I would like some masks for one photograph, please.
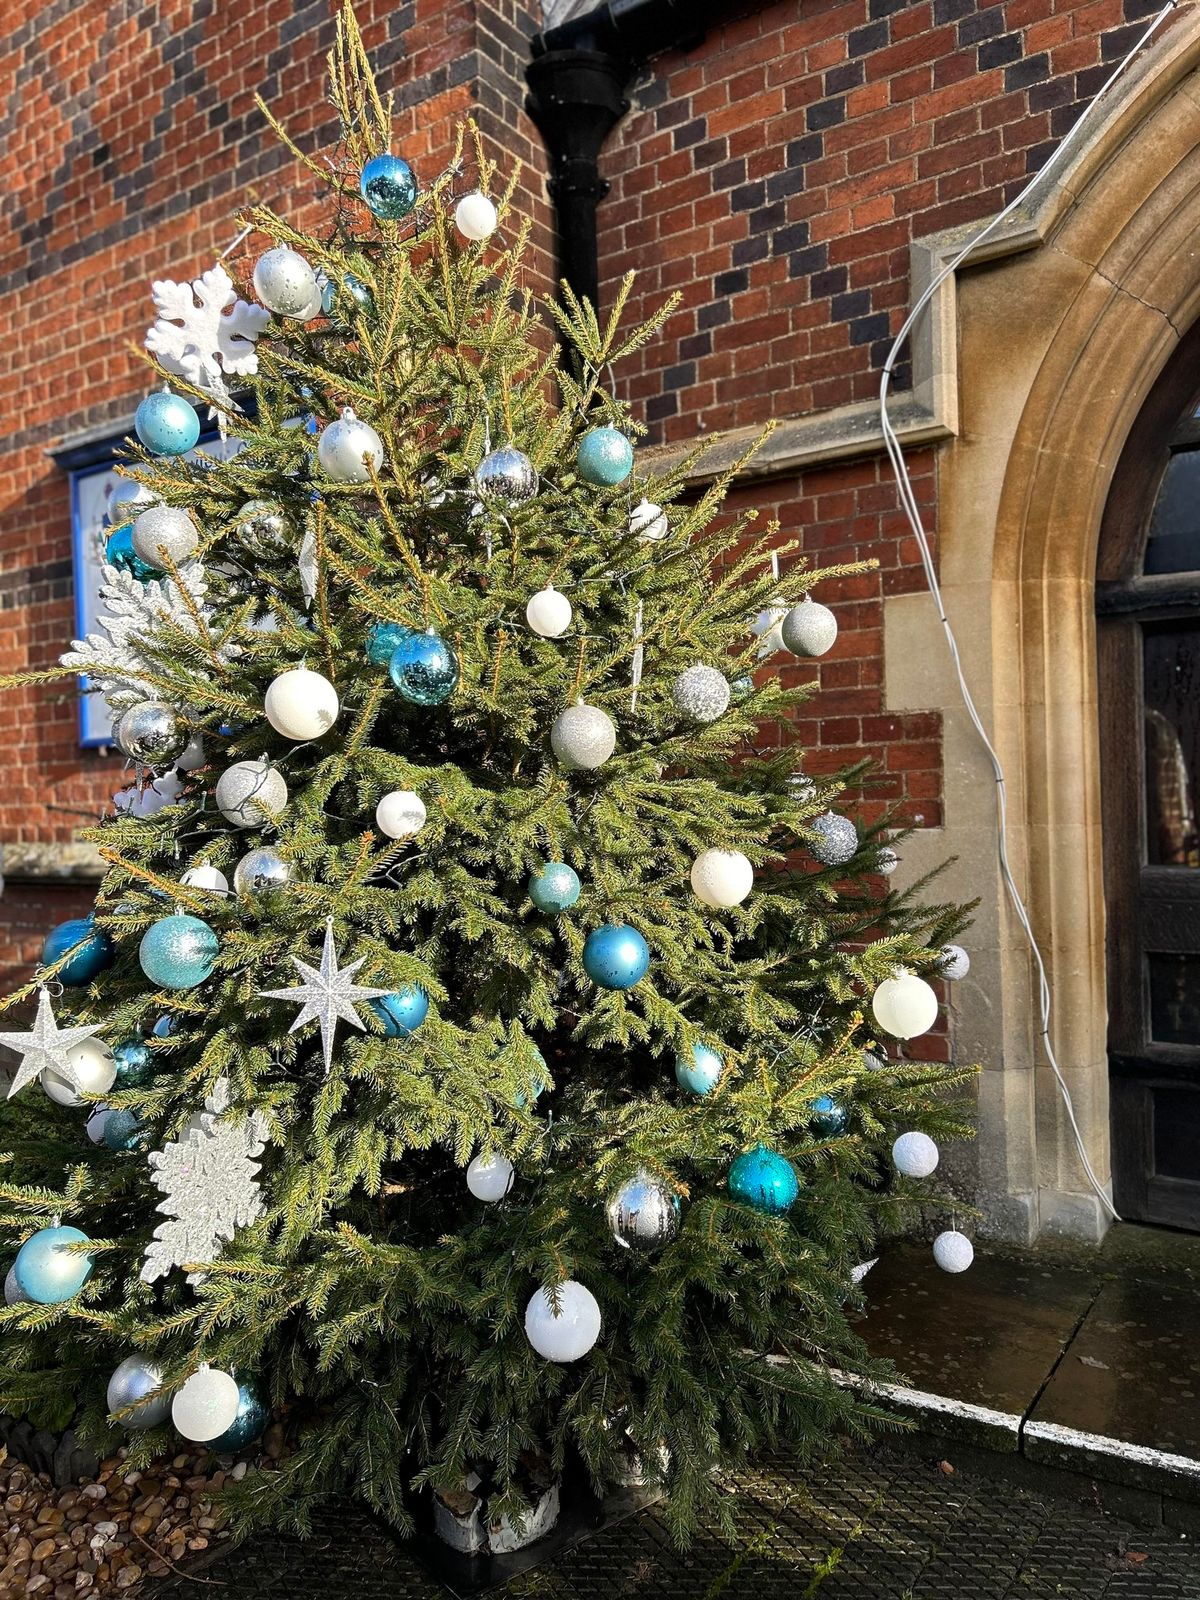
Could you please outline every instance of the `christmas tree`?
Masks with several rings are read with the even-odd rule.
[[[621,293],[605,321],[566,294],[551,329],[521,285],[527,233],[472,128],[441,178],[423,186],[399,155],[351,14],[343,13],[330,68],[343,137],[332,159],[292,150],[330,191],[326,231],[303,234],[261,206],[243,220],[256,231],[252,305],[219,267],[193,284],[158,283],[149,349],[163,381],[139,408],[105,574],[106,629],[63,657],[109,700],[134,781],[91,837],[107,865],[92,918],[51,932],[39,972],[5,1003],[36,1005],[36,1021],[0,1035],[20,1060],[3,1123],[2,1224],[12,1244],[0,1406],[61,1427],[82,1404],[85,1432],[105,1449],[123,1436],[136,1466],[184,1438],[236,1449],[279,1415],[294,1449],[280,1468],[242,1482],[237,1514],[303,1523],[315,1496],[349,1490],[407,1529],[416,1491],[483,1480],[494,1516],[528,1507],[531,1460],[581,1461],[601,1489],[637,1459],[664,1482],[680,1539],[719,1498],[711,1468],[779,1437],[808,1449],[877,1420],[842,1374],[873,1371],[851,1326],[856,1266],[925,1194],[893,1170],[929,1174],[938,1139],[966,1133],[952,1069],[887,1058],[881,1040],[927,1032],[957,910],[885,892],[886,835],[834,811],[844,782],[807,776],[787,730],[809,690],[784,683],[783,663],[830,647],[837,620],[808,590],[842,570],[808,571],[796,540],[721,510],[730,475],[695,494],[683,463],[656,472],[636,460],[637,426],[605,378],[662,323],[625,329]],[[206,406],[219,415],[229,448],[193,451]]]

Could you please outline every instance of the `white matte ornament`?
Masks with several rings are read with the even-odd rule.
[[[531,630],[541,637],[551,639],[560,637],[570,626],[573,613],[568,598],[550,585],[530,597],[526,609],[526,619]]]
[[[188,869],[181,877],[181,884],[186,887],[227,896],[229,892],[229,884],[224,872],[206,862],[202,862]]]
[[[280,674],[270,684],[264,700],[264,712],[271,726],[284,737],[298,742],[320,738],[332,727],[339,713],[339,698],[333,684],[320,673],[314,672],[303,665]]]
[[[669,530],[669,522],[661,506],[643,498],[630,514],[629,523],[629,532],[640,542],[658,542],[667,537]]]
[[[933,1254],[936,1265],[945,1272],[955,1274],[965,1271],[971,1266],[974,1258],[973,1246],[968,1237],[956,1230],[947,1230],[937,1236],[933,1244]]]
[[[966,977],[970,970],[970,959],[966,949],[956,944],[947,944],[942,949],[938,969],[939,976],[948,981],[960,981]]]
[[[487,1203],[495,1203],[503,1199],[510,1191],[513,1183],[515,1170],[512,1163],[498,1152],[490,1155],[478,1155],[470,1163],[466,1172],[466,1180],[469,1191],[476,1198]]]
[[[271,320],[266,309],[240,300],[225,268],[219,262],[190,283],[159,279],[152,284],[152,295],[158,318],[146,334],[145,345],[165,370],[180,376],[215,399],[228,397],[228,378],[251,376],[259,370],[255,344]]]
[[[935,1140],[917,1129],[901,1134],[895,1141],[892,1148],[892,1158],[898,1172],[905,1176],[916,1178],[926,1178],[936,1170],[939,1160],[939,1150]]]
[[[152,567],[162,570],[164,552],[177,567],[194,554],[199,542],[198,530],[190,513],[185,509],[156,502],[138,515],[133,525],[132,543],[135,554]]]
[[[237,828],[263,827],[286,808],[289,792],[283,778],[265,756],[257,760],[240,761],[226,770],[217,782],[215,793],[216,804],[226,819]]]
[[[357,417],[352,408],[343,409],[340,419],[325,426],[318,440],[318,460],[323,471],[337,482],[368,483],[372,473],[365,463],[369,460],[378,474],[384,463],[383,443],[375,429]]]
[[[171,1418],[176,1429],[184,1439],[198,1443],[205,1443],[219,1438],[232,1424],[237,1416],[240,1399],[239,1385],[229,1373],[203,1365],[188,1378],[175,1395],[171,1405]]]
[[[455,224],[461,234],[469,241],[480,242],[490,237],[498,225],[498,216],[496,208],[492,201],[482,193],[476,192],[460,198],[455,209]]]
[[[809,658],[822,656],[830,650],[837,639],[838,625],[834,613],[828,608],[806,596],[803,601],[789,610],[780,625],[780,634],[784,647],[796,655]]]
[[[599,1305],[589,1290],[575,1280],[567,1280],[557,1286],[554,1295],[558,1302],[557,1315],[551,1293],[541,1287],[528,1302],[525,1317],[525,1331],[530,1343],[538,1354],[551,1361],[566,1363],[578,1360],[592,1349],[599,1336],[602,1321]]]
[[[72,1107],[82,1104],[84,1097],[106,1093],[112,1087],[116,1077],[116,1063],[111,1049],[98,1039],[89,1038],[82,1041],[66,1054],[67,1074],[48,1067],[42,1074],[42,1085],[48,1097],[57,1104]]]
[[[315,295],[319,306],[320,294],[313,268],[299,253],[284,245],[267,251],[257,262],[253,274],[254,290],[262,304],[276,314],[299,320],[306,320]]]
[[[376,807],[375,820],[380,832],[390,838],[397,840],[414,836],[420,832],[427,820],[427,808],[418,794],[409,790],[395,790],[383,795]]]
[[[716,908],[730,908],[743,902],[752,890],[754,882],[754,869],[749,859],[741,852],[710,849],[701,853],[694,861],[690,875],[691,886],[697,897],[707,905]]]
[[[872,999],[872,1010],[877,1023],[885,1032],[903,1040],[926,1034],[936,1021],[938,1013],[937,996],[928,983],[902,968],[895,977],[883,981],[876,990]]]
[[[568,708],[557,717],[551,728],[551,744],[554,755],[566,767],[573,770],[589,770],[597,768],[612,755],[616,740],[616,730],[612,721],[602,709],[580,702]]]

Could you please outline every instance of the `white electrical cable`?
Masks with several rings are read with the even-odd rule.
[[[1071,1094],[1056,1057],[1050,1035],[1052,997],[1044,962],[1026,906],[1008,859],[1006,783],[1003,766],[979,714],[965,676],[953,627],[947,616],[924,524],[900,443],[887,411],[888,392],[894,367],[907,338],[939,288],[1015,210],[1019,209],[1060,163],[1102,99],[1175,8],[1179,0],[1168,0],[1115,69],[1036,175],[950,259],[919,296],[893,342],[883,368],[880,389],[880,412],[883,437],[906,518],[916,539],[931,596],[937,607],[964,705],[993,769],[997,788],[998,854],[1003,882],[1030,947],[1038,976],[1042,1044],[1059,1088],[1083,1169],[1101,1205],[1119,1222],[1120,1217],[1092,1168],[1076,1118]]]

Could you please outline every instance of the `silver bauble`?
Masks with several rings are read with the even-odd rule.
[[[265,756],[257,760],[241,761],[226,769],[217,782],[215,793],[217,806],[229,822],[240,829],[268,825],[287,806],[288,790],[283,778]]]
[[[140,1354],[133,1354],[123,1360],[112,1373],[107,1390],[107,1404],[110,1415],[130,1406],[136,1406],[134,1410],[119,1419],[120,1425],[128,1429],[140,1431],[154,1427],[165,1421],[171,1412],[171,1393],[160,1393],[149,1399],[145,1398],[161,1388],[164,1372],[157,1363]]]
[[[513,506],[526,503],[537,495],[539,481],[536,469],[524,453],[511,446],[504,446],[487,454],[474,474],[477,491],[484,502]]]
[[[161,701],[150,700],[137,703],[124,712],[116,728],[114,737],[118,747],[127,757],[149,768],[166,768],[172,766],[188,747],[191,737],[190,728],[175,708]]]
[[[857,851],[859,844],[857,829],[852,821],[833,812],[829,811],[812,818],[808,825],[819,837],[809,846],[815,858],[825,866],[840,866],[849,861]]]
[[[886,876],[892,875],[897,869],[900,863],[900,858],[890,846],[884,846],[879,851],[875,865],[875,871]]]
[[[697,664],[687,669],[676,678],[672,688],[672,697],[677,710],[692,721],[699,723],[710,723],[716,720],[728,709],[731,695],[730,685],[722,673],[713,667]]]
[[[252,500],[243,504],[236,513],[235,521],[239,532],[248,542],[270,546],[281,546],[286,544],[289,532],[289,525],[281,507],[277,503],[261,500]]]
[[[627,1248],[650,1251],[664,1246],[676,1237],[680,1222],[680,1204],[678,1196],[668,1187],[643,1168],[620,1185],[607,1202],[606,1212],[610,1228],[616,1241]]]
[[[253,276],[254,290],[262,304],[274,313],[292,318],[304,318],[312,305],[315,294],[319,306],[320,295],[314,270],[299,253],[284,245],[266,252],[255,265]]]
[[[320,434],[317,453],[321,469],[334,481],[350,483],[368,483],[372,473],[366,464],[369,459],[377,474],[384,464],[384,447],[376,430],[356,415],[352,408],[346,407],[339,419],[327,425]]]
[[[551,727],[551,744],[554,755],[563,766],[575,770],[587,770],[597,768],[613,754],[617,732],[612,721],[602,709],[579,702],[561,713]]]
[[[234,888],[237,895],[253,898],[263,897],[282,890],[292,880],[294,873],[293,864],[272,847],[262,846],[246,853],[238,862],[234,874]]]
[[[5,1279],[4,1290],[4,1296],[6,1307],[18,1304],[30,1304],[34,1303],[22,1291],[16,1279],[15,1266],[10,1266]]]
[[[183,508],[157,503],[140,512],[133,525],[132,543],[135,554],[151,566],[161,570],[164,566],[163,553],[177,566],[193,555],[199,543],[199,534],[191,514]]]
[[[830,609],[806,597],[801,603],[789,609],[779,626],[783,645],[794,654],[804,657],[818,657],[827,653],[836,641],[838,630],[837,618]]]

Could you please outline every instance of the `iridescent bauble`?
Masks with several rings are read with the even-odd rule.
[[[830,867],[841,866],[848,862],[858,850],[859,842],[857,829],[852,821],[831,811],[827,811],[811,819],[807,825],[817,836],[810,846],[813,856],[824,865]]]
[[[518,1109],[524,1109],[532,1102],[536,1102],[548,1087],[542,1075],[535,1070],[528,1079],[528,1092],[518,1092],[513,1102]],[[547,1064],[541,1051],[535,1046],[530,1045],[532,1052],[543,1073],[547,1071]]]
[[[152,769],[161,769],[171,767],[185,751],[191,737],[190,728],[177,709],[163,701],[147,700],[135,704],[123,713],[116,727],[114,737],[119,749],[130,759]]]
[[[120,1089],[128,1089],[142,1086],[149,1082],[155,1073],[152,1053],[142,1037],[134,1037],[115,1046],[112,1053],[115,1061],[115,1086]]]
[[[113,1372],[107,1388],[107,1405],[110,1416],[129,1407],[134,1408],[116,1419],[123,1428],[141,1432],[165,1422],[170,1413],[171,1399],[170,1394],[158,1393],[163,1381],[163,1370],[157,1363],[136,1352],[124,1359]]]
[[[928,1032],[937,1020],[938,1003],[936,994],[930,985],[915,975],[901,968],[894,978],[884,980],[877,988],[872,998],[872,1009],[876,1022],[883,1031],[901,1039],[917,1037]]]
[[[328,424],[321,432],[317,451],[319,464],[328,477],[339,482],[363,484],[370,481],[373,469],[376,474],[382,469],[385,454],[382,440],[374,428],[357,416],[351,407],[343,410],[339,419]]]
[[[938,975],[945,980],[955,982],[960,981],[966,977],[970,970],[970,958],[967,952],[962,946],[951,943],[942,947],[937,969]]]
[[[374,306],[374,296],[371,287],[354,275],[348,273],[343,276],[341,286],[358,311],[364,313],[371,311]]]
[[[510,445],[492,451],[483,460],[474,473],[475,488],[484,503],[497,503],[503,506],[517,506],[532,500],[538,492],[538,473],[529,458],[521,451]]]
[[[422,830],[427,820],[427,809],[418,794],[409,790],[393,790],[383,795],[376,806],[375,817],[376,825],[385,836],[395,840],[414,837]]]
[[[466,1183],[471,1194],[476,1198],[490,1204],[498,1202],[508,1194],[514,1181],[515,1171],[513,1164],[499,1152],[488,1155],[480,1154],[471,1161],[466,1170]]]
[[[616,728],[608,714],[599,708],[580,702],[563,711],[552,724],[550,738],[552,751],[561,764],[571,770],[593,770],[603,764],[613,753],[616,741]]]
[[[277,246],[264,253],[256,263],[253,274],[254,292],[265,307],[278,315],[299,320],[310,320],[315,302],[319,309],[320,292],[314,270],[301,254],[286,246]]]
[[[238,762],[224,771],[216,784],[215,797],[217,807],[229,822],[240,828],[260,827],[275,820],[284,810],[288,801],[288,789],[282,776],[265,757]]]
[[[702,664],[696,664],[679,674],[672,687],[672,697],[675,707],[684,716],[695,723],[706,724],[715,721],[728,709],[731,693],[730,686],[723,674],[716,669]]]
[[[179,395],[159,390],[146,397],[138,406],[134,420],[135,431],[145,448],[154,454],[175,456],[185,454],[197,445],[200,432],[199,417],[192,405]]]
[[[256,499],[244,503],[237,512],[235,520],[239,534],[249,542],[268,547],[280,547],[287,542],[290,530],[288,521],[281,506],[274,502]]]
[[[238,1383],[239,1397],[237,1411],[234,1420],[222,1435],[208,1442],[208,1448],[217,1454],[229,1454],[243,1449],[257,1440],[266,1427],[270,1414],[258,1383],[254,1378],[243,1378]]]
[[[399,623],[387,621],[382,621],[371,625],[366,634],[366,659],[373,665],[388,665],[395,650],[412,635],[413,630]]]
[[[70,1074],[62,1075],[47,1065],[41,1073],[41,1084],[46,1095],[56,1104],[73,1107],[83,1104],[86,1098],[106,1094],[116,1081],[116,1063],[113,1051],[100,1038],[88,1037],[68,1051],[65,1058]]]
[[[294,865],[271,846],[261,846],[247,852],[237,863],[234,874],[234,887],[236,894],[244,898],[259,899],[278,893],[292,881],[294,874]]]
[[[239,1385],[229,1373],[206,1366],[202,1366],[191,1375],[173,1397],[171,1411],[173,1424],[184,1439],[199,1443],[208,1443],[224,1434],[235,1422],[240,1401]]]
[[[151,566],[166,566],[166,557],[177,566],[188,559],[195,551],[199,542],[198,530],[190,513],[185,509],[157,502],[140,513],[133,523],[132,545],[135,551],[144,562]]]
[[[624,1247],[644,1252],[653,1251],[671,1242],[678,1233],[681,1214],[679,1196],[645,1169],[639,1169],[633,1176],[618,1186],[607,1202],[606,1215],[615,1240]]]
[[[144,1126],[137,1114],[129,1108],[115,1108],[109,1110],[105,1120],[103,1138],[105,1146],[114,1153],[134,1150],[143,1140],[145,1133]]]
[[[830,609],[806,596],[799,604],[789,609],[780,626],[780,633],[784,647],[796,655],[807,658],[824,656],[836,642],[838,631],[837,619]]]
[[[589,978],[601,987],[612,990],[627,990],[636,985],[646,974],[650,959],[649,947],[640,932],[631,926],[620,924],[608,924],[595,929],[588,935],[583,952],[583,967]]]
[[[601,1330],[601,1311],[595,1298],[585,1286],[573,1280],[566,1280],[550,1290],[541,1287],[528,1302],[525,1317],[525,1332],[531,1345],[544,1359],[565,1363],[580,1359],[595,1345]]]
[[[43,1228],[32,1235],[19,1249],[13,1269],[17,1286],[26,1298],[40,1304],[58,1304],[70,1299],[84,1286],[93,1271],[93,1257],[85,1252],[73,1252],[68,1246],[89,1243],[89,1237],[73,1225]]]
[[[526,607],[526,619],[531,631],[543,638],[554,639],[562,636],[570,626],[572,619],[572,608],[569,600],[552,586],[548,585],[530,597]]]
[[[199,918],[178,912],[153,924],[144,934],[139,947],[139,962],[147,978],[158,987],[173,990],[189,989],[205,981],[211,974],[219,952],[219,940],[213,929]]]
[[[529,877],[527,888],[528,895],[537,909],[545,914],[559,914],[574,905],[579,898],[581,891],[580,879],[572,867],[565,862],[546,862]]]
[[[798,1179],[790,1163],[781,1155],[760,1144],[737,1157],[730,1170],[728,1185],[733,1197],[765,1215],[782,1215],[793,1205],[799,1193]]]
[[[442,704],[452,695],[459,681],[459,663],[455,652],[433,630],[412,634],[394,650],[389,662],[389,673],[402,698],[411,703],[426,706]]]
[[[162,571],[149,565],[138,556],[133,545],[133,530],[131,524],[121,524],[108,534],[105,546],[105,560],[106,564],[130,575],[141,583],[161,579],[164,575]]]
[[[304,664],[278,674],[268,687],[264,700],[264,712],[270,725],[283,737],[296,742],[311,741],[324,736],[336,722],[340,707],[339,697],[332,683],[320,673],[311,671]]]
[[[612,487],[620,484],[628,477],[633,465],[633,448],[628,438],[618,429],[608,426],[592,429],[582,437],[578,448],[576,464],[580,477],[593,486]]]
[[[899,1136],[892,1145],[892,1158],[897,1170],[901,1175],[917,1179],[929,1177],[938,1167],[940,1156],[939,1148],[932,1138],[920,1130],[911,1130]]]
[[[363,167],[360,177],[360,192],[369,209],[378,218],[388,220],[401,220],[413,210],[418,196],[418,184],[416,176],[408,162],[387,152],[371,158]]]
[[[419,985],[409,984],[400,990],[369,1002],[370,1009],[383,1025],[383,1032],[386,1037],[407,1038],[417,1031],[426,1019],[429,1009],[429,998]]]
[[[68,953],[73,952],[54,976],[66,987],[79,987],[88,984],[112,963],[114,956],[112,941],[106,931],[96,926],[91,917],[66,920],[53,928],[44,941],[41,962],[47,967]]]
[[[675,1074],[678,1084],[690,1093],[699,1096],[707,1095],[717,1086],[724,1068],[723,1058],[708,1045],[698,1041],[693,1046],[690,1055],[677,1051],[675,1062]]]
[[[629,532],[640,542],[659,542],[669,534],[669,522],[661,506],[643,498],[630,514],[629,521]]]
[[[974,1256],[973,1246],[968,1237],[956,1230],[947,1230],[937,1236],[933,1244],[933,1254],[936,1265],[943,1271],[953,1274],[963,1272],[971,1266]]]
[[[843,1104],[830,1095],[819,1095],[812,1101],[809,1122],[812,1131],[822,1137],[834,1137],[844,1133],[849,1122],[849,1112]]]
[[[455,225],[464,238],[472,242],[481,242],[490,237],[498,225],[498,213],[495,205],[488,197],[476,191],[461,198],[455,207]]]

